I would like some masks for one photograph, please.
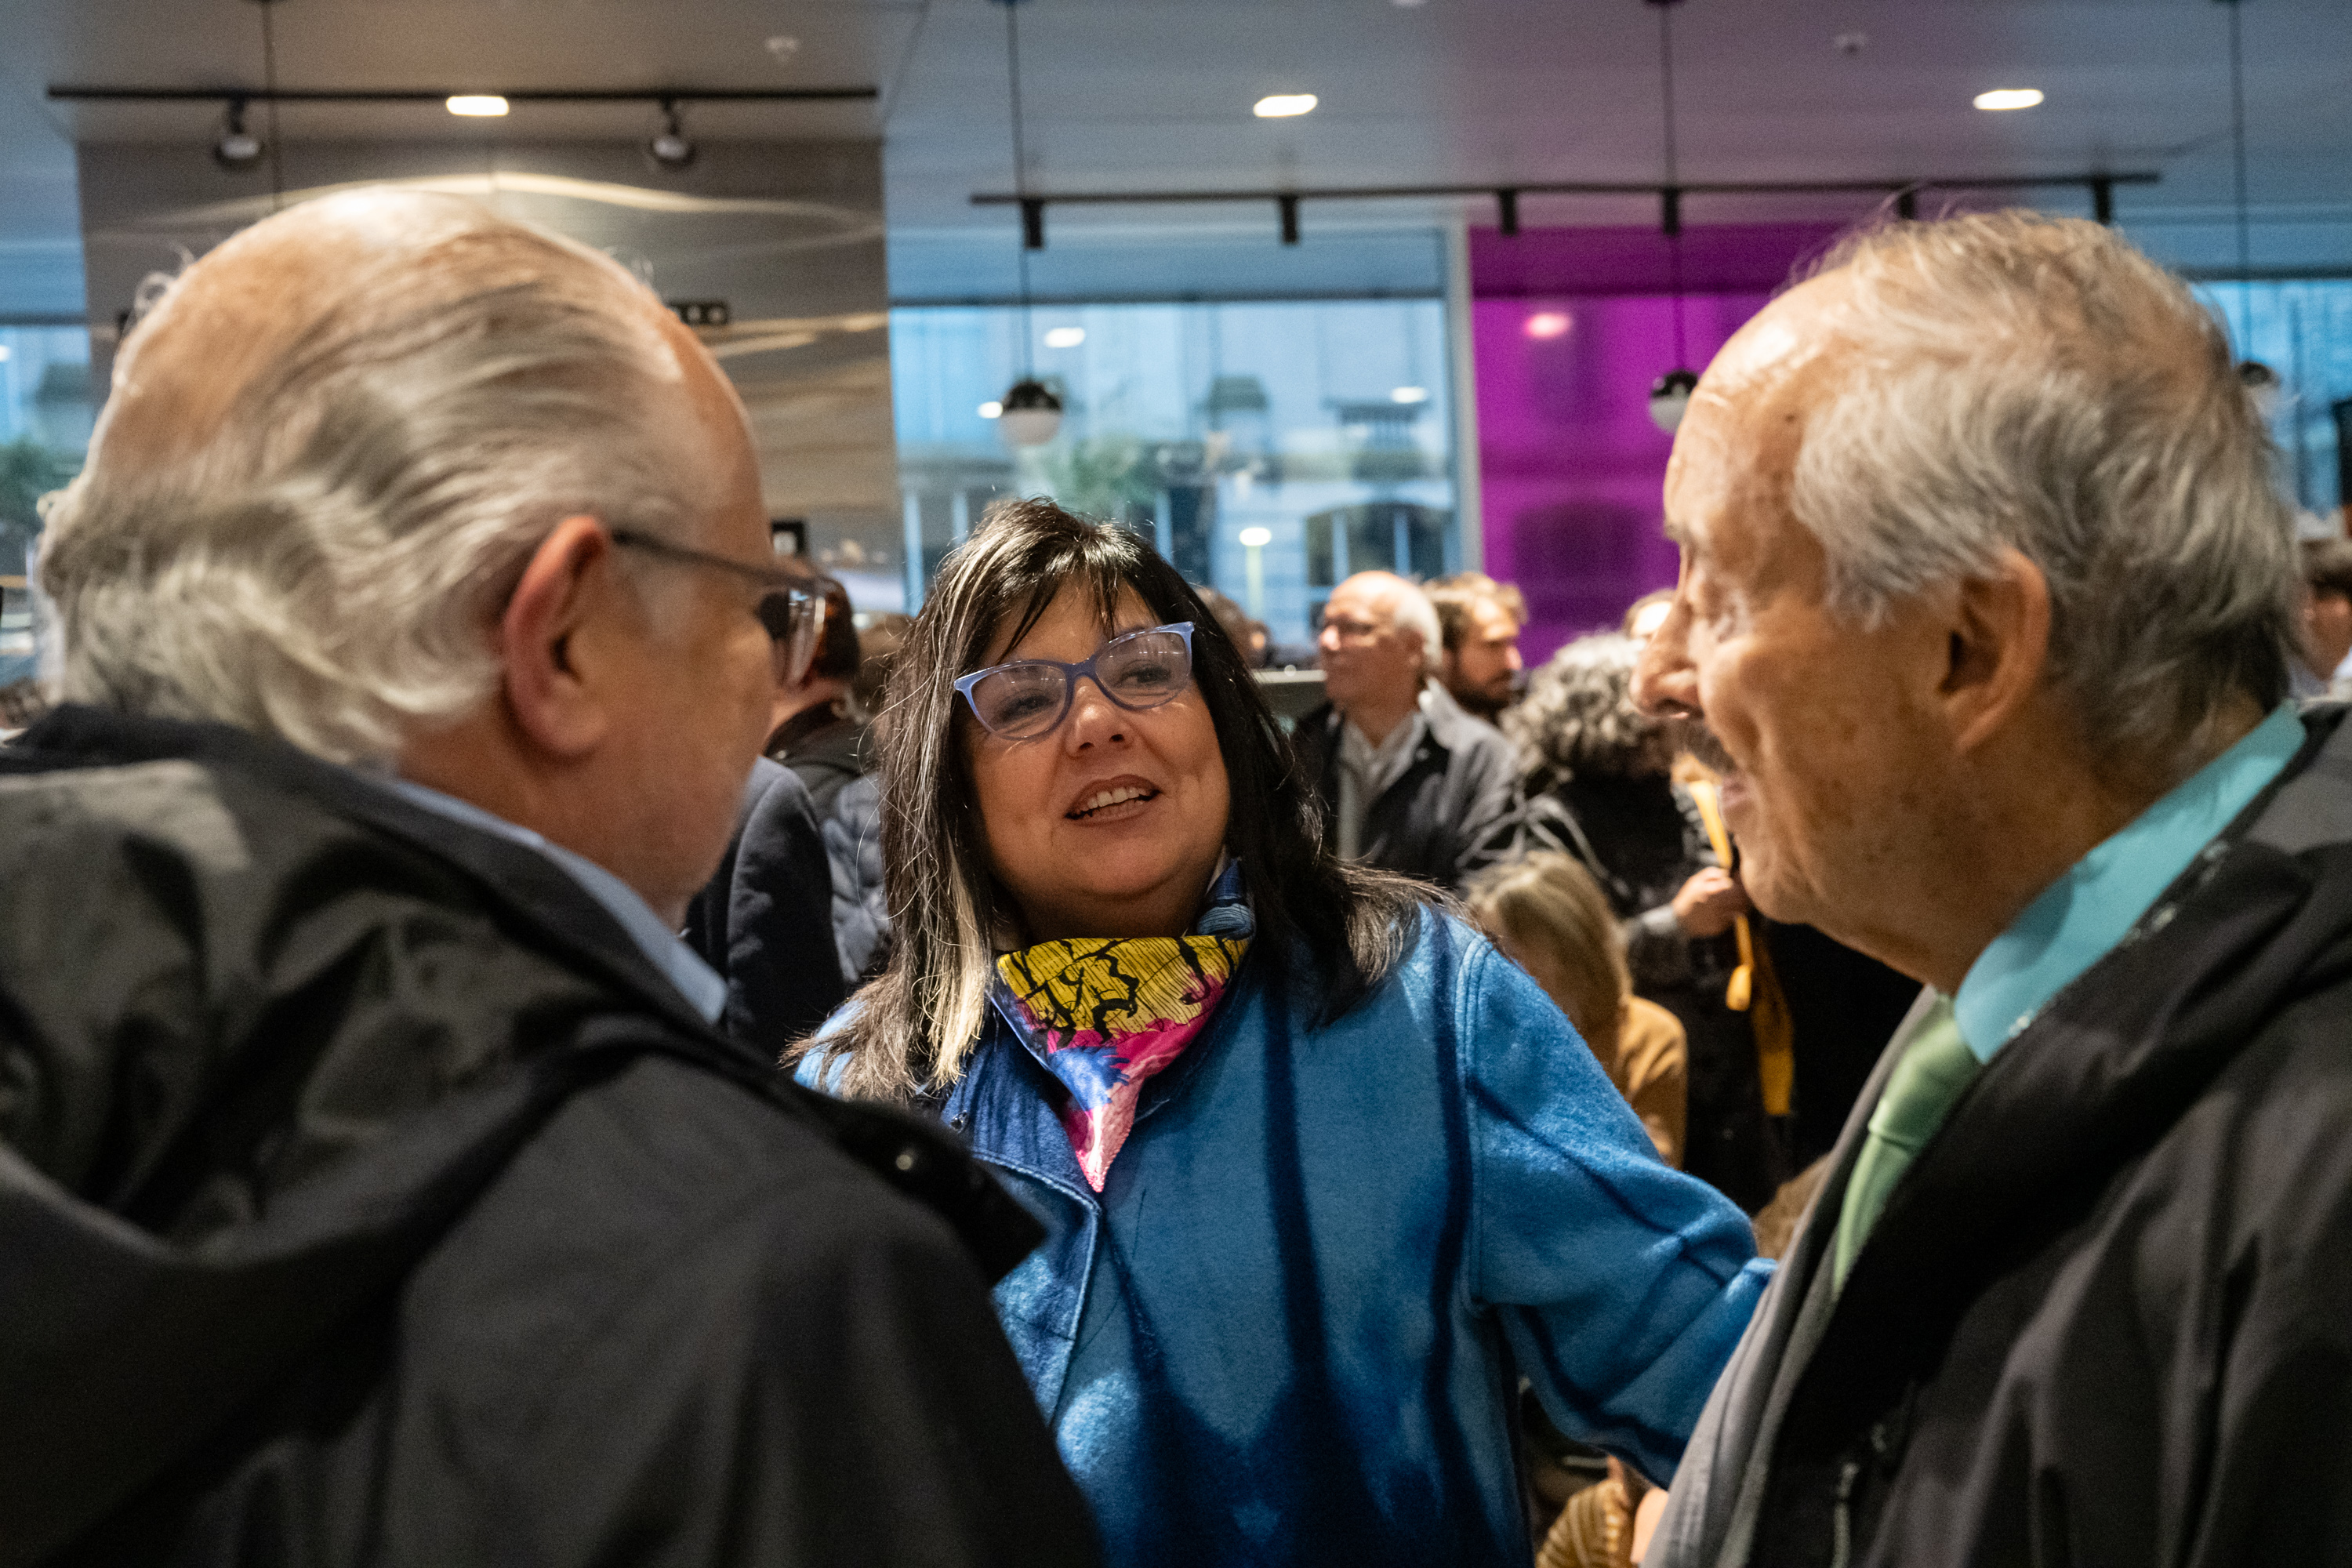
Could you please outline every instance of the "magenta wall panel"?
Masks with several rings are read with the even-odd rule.
[[[1676,554],[1662,535],[1661,486],[1672,439],[1651,423],[1645,397],[1653,381],[1675,364],[1675,342],[1664,240],[1652,229],[1529,230],[1512,239],[1480,230],[1472,234],[1473,329],[1486,571],[1522,588],[1531,610],[1522,646],[1531,665],[1579,633],[1614,626],[1630,601],[1675,579]],[[1826,247],[1837,231],[1813,225],[1686,230],[1685,321],[1688,367],[1697,372],[1806,257]]]

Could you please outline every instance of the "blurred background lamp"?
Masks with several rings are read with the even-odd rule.
[[[1086,331],[1083,327],[1065,326],[1049,329],[1043,336],[1045,346],[1053,349],[1066,349],[1076,347],[1083,343],[1086,338]]]
[[[696,154],[695,145],[684,133],[679,112],[674,100],[664,100],[661,105],[664,127],[645,144],[647,154],[658,167],[669,170],[683,169],[692,163]]]
[[[1304,115],[1314,110],[1318,102],[1317,96],[1311,93],[1269,95],[1260,99],[1254,106],[1254,114],[1260,118],[1280,118]]]
[[[2039,89],[1994,89],[1979,94],[1972,100],[1975,109],[1987,111],[2016,110],[2039,106],[2044,100],[2044,95]]]
[[[1240,543],[1249,549],[1262,549],[1272,542],[1272,531],[1264,527],[1252,527],[1241,530],[1237,537]]]
[[[1062,425],[1063,412],[1061,401],[1045,384],[1026,377],[1012,385],[1003,399],[998,421],[1000,436],[1007,445],[1018,447],[1042,446],[1053,440]]]
[[[446,108],[450,114],[464,117],[500,117],[509,114],[509,102],[504,97],[492,94],[451,95],[446,101]]]
[[[1405,385],[1393,388],[1389,395],[1393,404],[1408,405],[1423,404],[1428,401],[1431,395],[1427,388],[1415,385]]]
[[[991,399],[979,405],[977,411],[980,417],[992,420],[999,418],[1003,411],[1002,402]]]
[[[1531,339],[1543,340],[1554,339],[1564,335],[1569,331],[1572,323],[1571,319],[1567,313],[1559,311],[1540,311],[1528,317],[1523,328],[1525,334]]]
[[[245,103],[241,100],[232,100],[226,110],[223,132],[212,149],[215,160],[225,168],[235,170],[249,167],[258,161],[264,150],[261,140],[247,131],[244,123]]]
[[[1676,368],[1666,373],[1654,383],[1649,394],[1648,409],[1653,421],[1661,430],[1671,434],[1676,430],[1685,413],[1697,379],[1694,374],[1684,368]]]

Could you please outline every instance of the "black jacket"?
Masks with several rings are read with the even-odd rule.
[[[2328,707],[2307,711],[2305,751],[2112,952],[2063,989],[1978,1074],[1898,1183],[1840,1294],[1828,1290],[1827,1255],[1862,1134],[1907,1029],[1856,1106],[1821,1194],[1693,1436],[1652,1557],[1654,1564],[2156,1564],[2169,1568],[2352,1563],[2352,730]]]
[[[1368,806],[1361,841],[1365,862],[1456,891],[1471,874],[1508,852],[1520,803],[1517,751],[1499,731],[1463,711],[1441,689],[1432,684],[1423,711],[1429,726],[1407,770]],[[1342,715],[1327,702],[1301,717],[1292,737],[1297,754],[1322,805],[1326,848],[1335,848]]]
[[[690,904],[683,937],[729,984],[721,1025],[732,1036],[774,1061],[789,1044],[811,1033],[845,1001],[848,989],[836,942],[833,861],[803,781],[787,767],[763,758],[757,761],[745,792],[738,828],[712,879]]]
[[[1089,1524],[995,1322],[985,1289],[1038,1233],[954,1144],[903,1118],[817,1100],[704,1025],[604,910],[543,856],[441,818],[282,746],[218,727],[131,721],[67,708],[0,756],[0,1563],[999,1563],[1093,1561]]]

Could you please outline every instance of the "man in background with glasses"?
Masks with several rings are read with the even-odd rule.
[[[1328,702],[1301,718],[1293,738],[1324,806],[1326,842],[1338,855],[1458,890],[1466,879],[1505,850],[1520,805],[1517,753],[1499,731],[1465,711],[1433,677],[1441,667],[1443,646],[1438,615],[1422,588],[1388,572],[1366,572],[1341,582],[1324,606],[1318,645]]]
[[[740,405],[695,340],[608,258],[451,197],[365,190],[300,205],[235,237],[193,268],[127,340],[86,471],[49,509],[40,580],[56,610],[58,710],[0,756],[0,1560],[394,1563],[1089,1563],[1091,1533],[984,1294],[1038,1233],[954,1144],[895,1117],[807,1096],[713,1027],[724,985],[674,934],[728,840],[775,692],[808,658],[814,599],[774,562]]]

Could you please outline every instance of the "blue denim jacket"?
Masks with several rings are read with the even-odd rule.
[[[1528,1554],[1512,1457],[1516,1379],[1524,1373],[1560,1427],[1619,1453],[1658,1481],[1669,1479],[1694,1423],[1769,1277],[1742,1215],[1715,1192],[1658,1163],[1647,1136],[1561,1014],[1524,974],[1457,921],[1430,915],[1401,969],[1350,1015],[1318,1028],[1300,977],[1278,983],[1263,950],[1250,952],[1202,1037],[1146,1088],[1138,1119],[1098,1196],[1087,1188],[1052,1104],[1059,1087],[995,1016],[942,1113],[1049,1229],[1046,1241],[996,1288],[1000,1318],[1118,1563],[1520,1563]]]

